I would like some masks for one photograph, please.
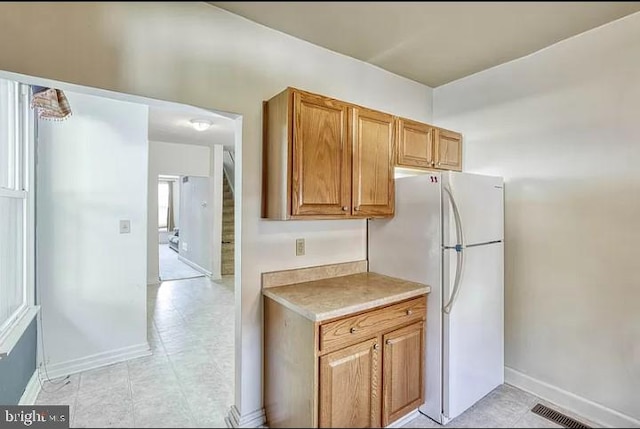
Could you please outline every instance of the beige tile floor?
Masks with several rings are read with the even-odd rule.
[[[201,278],[165,282],[148,288],[148,337],[153,355],[73,375],[67,385],[46,383],[37,400],[37,404],[62,404],[71,406],[71,427],[225,427],[224,417],[233,400],[234,358],[234,307],[233,276],[215,282]]]
[[[36,403],[71,405],[72,427],[225,427],[224,417],[233,400],[234,346],[234,308],[233,277],[225,277],[222,281],[212,282],[205,278],[198,278],[166,282],[148,288],[149,342],[154,355],[74,375],[67,385],[46,384]],[[530,412],[533,405],[538,402],[560,409],[512,386],[504,385],[496,389],[463,414],[449,423],[446,427],[461,428],[505,427],[522,428],[551,428],[560,427]],[[438,424],[422,415],[403,426],[407,428],[439,428]],[[577,416],[567,413],[593,427],[597,426]]]
[[[445,428],[559,428],[563,427],[530,412],[531,408],[537,403],[541,403],[566,414],[592,427],[598,427],[597,425],[530,394],[511,386],[505,384],[495,389],[464,413],[447,424]],[[438,428],[443,426],[424,416],[420,416],[405,424],[404,428]]]

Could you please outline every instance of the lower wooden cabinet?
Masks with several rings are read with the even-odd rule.
[[[380,427],[380,366],[379,345],[377,339],[372,339],[320,357],[320,382],[319,387],[320,427],[353,428]]]
[[[323,322],[314,322],[265,297],[265,406],[268,427],[335,427],[346,428],[385,427],[414,410],[424,402],[424,340],[426,313],[426,295],[395,304]]]
[[[382,425],[386,426],[421,405],[424,401],[424,387],[423,383],[424,363],[424,323],[417,323],[387,334],[383,337],[384,345],[383,401],[382,412],[383,418]]]

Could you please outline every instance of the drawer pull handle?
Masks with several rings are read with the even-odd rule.
[[[353,334],[356,332],[356,328],[352,327],[351,329],[350,327],[350,333]]]
[[[412,314],[414,312],[410,309],[407,309],[406,311],[406,315],[408,316]]]

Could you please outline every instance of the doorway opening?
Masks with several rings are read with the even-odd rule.
[[[229,151],[234,159],[234,179],[241,176],[241,151],[235,152],[235,142],[241,141],[241,118],[237,115],[0,71],[0,77],[34,87],[59,89],[65,92],[73,114],[62,122],[37,119],[36,214],[36,303],[41,307],[36,323],[38,333],[36,370],[43,387],[36,403],[72,406],[71,427],[101,426],[132,427],[133,417],[137,425],[153,427],[157,424],[211,427],[223,427],[227,409],[234,403],[235,320],[240,300],[235,300],[236,286],[240,284],[239,270],[234,268],[234,276],[223,276],[223,241],[230,241],[229,229],[223,239],[225,176],[223,159]],[[158,266],[162,227],[167,237],[178,228],[179,251],[186,242],[188,251],[201,245],[206,251],[207,270],[202,277],[160,282]],[[209,191],[206,198],[194,198],[216,213],[204,229],[210,244],[199,244],[186,236],[185,210],[174,203],[188,193],[180,186],[186,178],[191,185],[203,179]],[[208,115],[214,118],[210,127],[225,130],[214,140],[188,142],[178,139],[175,130],[190,131],[201,137],[206,135],[189,120]],[[187,117],[153,128],[154,110]],[[112,406],[123,410],[117,421],[99,420],[113,417],[100,408],[107,399]],[[166,208],[166,222],[161,221],[159,202]],[[179,185],[170,203],[168,194],[176,181]],[[162,404],[162,416],[148,402]],[[231,234],[233,246],[240,241],[233,228]],[[232,215],[242,207],[235,198]],[[161,198],[159,180],[167,182]],[[216,121],[228,123],[228,127],[215,126]],[[175,207],[170,220],[168,207]],[[174,171],[176,166],[186,167],[181,171]],[[240,265],[238,256],[232,262]]]
[[[176,280],[203,277],[206,273],[193,267],[193,263],[187,259],[185,255],[189,249],[184,239],[182,251],[180,244],[180,217],[182,206],[184,206],[185,220],[188,224],[187,231],[193,227],[194,211],[199,211],[200,207],[193,207],[183,202],[182,180],[181,176],[158,175],[158,209],[159,273],[160,281]],[[195,243],[201,245],[210,246],[206,234],[193,237],[199,241],[204,241],[204,243]],[[189,178],[185,176],[185,184]]]

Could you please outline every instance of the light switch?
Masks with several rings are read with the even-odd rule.
[[[305,239],[303,238],[296,240],[296,256],[301,256],[305,255]]]
[[[120,234],[128,234],[131,232],[130,229],[130,221],[128,220],[120,220],[119,228]]]

